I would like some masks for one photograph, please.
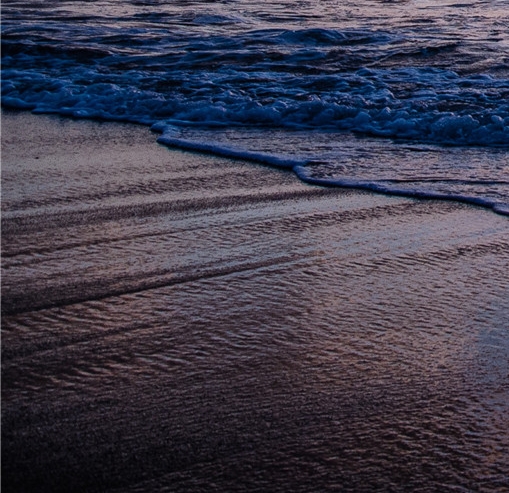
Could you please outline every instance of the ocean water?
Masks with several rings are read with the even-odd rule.
[[[162,133],[160,143],[291,167],[303,180],[328,185],[340,185],[420,197],[453,199],[481,204],[503,213],[509,213],[509,0],[413,0],[389,1],[367,0],[196,1],[128,0],[68,1],[6,0],[2,4],[2,105],[7,107],[86,118],[145,123]]]

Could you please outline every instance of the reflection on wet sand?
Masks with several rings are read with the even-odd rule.
[[[502,491],[507,487],[509,338],[507,334],[509,249],[507,219],[486,211],[452,203],[425,202],[310,187],[299,183],[292,175],[224,160],[170,151],[156,145],[147,129],[8,114],[3,121],[2,324],[2,484],[4,491],[319,491]],[[30,143],[24,148],[14,130],[25,127]]]

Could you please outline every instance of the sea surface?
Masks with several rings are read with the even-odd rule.
[[[81,118],[141,123],[153,126],[163,144],[291,168],[303,180],[324,185],[353,187],[426,198],[444,198],[480,204],[504,214],[509,214],[509,0],[428,0],[386,1],[364,0],[197,1],[127,0],[68,1],[4,0],[2,4],[2,106]]]

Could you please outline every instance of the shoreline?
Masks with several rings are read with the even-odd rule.
[[[482,207],[502,216],[509,216],[509,204],[492,202],[488,198],[456,194],[440,193],[442,192],[397,188],[393,188],[376,182],[341,178],[335,179],[315,177],[306,169],[308,162],[304,160],[287,159],[267,154],[237,149],[209,143],[201,143],[172,136],[161,130],[155,129],[163,135],[158,138],[157,142],[174,149],[237,160],[240,162],[260,164],[277,169],[281,169],[293,172],[303,183],[328,188],[335,188],[343,190],[352,190],[377,194],[388,196],[422,200],[447,201]]]
[[[261,165],[265,167],[293,173],[304,184],[326,188],[364,192],[391,197],[399,197],[411,199],[450,202],[483,208],[501,216],[509,217],[509,204],[493,202],[485,197],[479,197],[413,189],[404,189],[392,188],[376,182],[350,179],[331,179],[315,177],[306,169],[307,161],[283,158],[266,154],[232,148],[211,143],[202,143],[174,137],[164,131],[164,125],[160,128],[156,125],[134,121],[128,122],[103,119],[99,120],[91,118],[80,118],[58,114],[38,113],[30,113],[35,116],[48,117],[63,121],[68,120],[78,122],[83,121],[97,123],[101,125],[129,125],[134,127],[147,128],[154,134],[160,136],[155,138],[155,142],[170,149],[193,153],[207,157],[215,157],[234,160],[240,163]],[[1,108],[2,114],[10,115],[29,113],[29,109]]]
[[[486,209],[453,202],[426,201],[304,184],[294,174],[260,165],[161,147],[148,127],[2,111],[2,491],[176,492],[203,491],[275,492],[392,491],[454,491],[459,488],[497,491],[509,476],[504,450],[509,450],[507,364],[509,357],[507,278],[509,238],[507,219]]]

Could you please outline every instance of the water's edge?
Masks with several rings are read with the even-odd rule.
[[[239,160],[253,162],[281,169],[293,171],[299,179],[306,183],[313,185],[361,190],[392,196],[397,196],[425,200],[441,200],[458,202],[489,209],[498,214],[509,217],[509,206],[491,201],[485,198],[419,190],[401,189],[390,188],[381,184],[371,181],[344,179],[322,179],[311,176],[307,168],[309,161],[305,160],[286,159],[268,154],[251,152],[245,150],[228,147],[213,143],[204,143],[178,138],[172,136],[173,130],[168,126],[160,126],[156,124],[151,127],[153,131],[163,134],[157,140],[157,142],[169,147]]]
[[[389,187],[375,181],[354,180],[345,178],[341,179],[319,178],[312,176],[308,167],[312,160],[285,158],[265,153],[259,153],[239,148],[226,146],[216,142],[201,142],[177,137],[178,128],[163,122],[155,123],[151,121],[137,121],[117,119],[70,116],[53,112],[29,111],[35,115],[52,115],[71,120],[85,120],[101,122],[122,123],[145,126],[149,126],[152,131],[160,135],[156,142],[170,148],[227,158],[236,160],[261,164],[274,168],[291,171],[303,182],[311,185],[358,190],[391,196],[395,196],[423,200],[451,201],[480,207],[491,210],[497,214],[504,216],[509,216],[509,205],[497,202],[481,197],[411,189]],[[21,108],[13,109],[2,102],[2,112],[25,112]]]

